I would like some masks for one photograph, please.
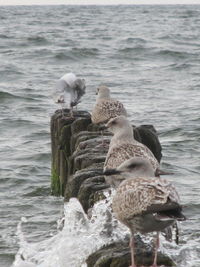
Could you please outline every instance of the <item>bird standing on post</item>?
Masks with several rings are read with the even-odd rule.
[[[126,117],[122,116],[117,117],[109,120],[109,121],[105,126],[108,130],[114,134],[112,138],[110,143],[109,148],[104,165],[104,170],[111,168],[116,168],[125,161],[133,157],[139,157],[146,158],[150,161],[152,165],[154,170],[155,170],[159,167],[159,163],[153,154],[148,147],[134,139],[132,126]],[[108,179],[105,177],[106,182],[115,187],[119,186],[119,181],[114,179]]]
[[[159,232],[162,231],[171,225],[177,220],[182,221],[186,219],[184,215],[181,213],[182,207],[180,204],[178,194],[174,186],[168,181],[164,179],[155,177],[155,172],[150,162],[146,159],[137,157],[128,160],[123,163],[116,169],[108,169],[103,173],[109,177],[111,174],[124,176],[124,181],[119,186],[112,200],[112,208],[117,219],[127,226],[130,230],[131,234],[130,242],[131,254],[131,259],[132,265],[129,267],[136,267],[134,255],[134,234],[138,232],[144,234],[156,231],[157,233],[156,239],[155,254],[152,266],[150,267],[157,267],[157,252],[159,245]]]
[[[94,124],[103,124],[109,121],[109,119],[113,118],[117,116],[122,115],[127,116],[127,114],[126,110],[121,102],[114,99],[110,97],[110,89],[107,87],[103,85],[102,85],[98,87],[96,92],[97,96],[96,102],[94,107],[92,111],[91,119]]]
[[[77,78],[75,74],[73,73],[67,73],[58,80],[54,89],[53,96],[54,99],[56,103],[60,103],[62,108],[62,115],[64,116],[63,108],[66,101],[66,94],[70,94],[70,104],[69,102],[70,110],[70,116],[73,117],[73,107],[78,105],[79,102],[80,104],[80,99],[85,93],[86,86],[85,81],[84,79]]]
[[[110,119],[120,115],[128,116],[126,110],[121,102],[114,99],[110,97],[110,90],[107,86],[102,85],[98,87],[96,92],[97,96],[96,102],[94,107],[92,111],[91,117],[92,123],[100,125],[100,130],[103,137],[104,124],[108,122]],[[103,145],[103,140],[102,143]]]

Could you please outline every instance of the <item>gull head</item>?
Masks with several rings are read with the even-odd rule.
[[[111,118],[106,125],[106,128],[111,132],[114,134],[115,134],[120,131],[123,130],[123,131],[127,129],[131,129],[131,133],[132,131],[132,127],[130,123],[126,117],[122,115],[118,116],[114,118]]]
[[[114,175],[119,175],[124,177],[124,179],[138,177],[155,177],[155,172],[153,168],[153,167],[148,159],[140,157],[134,157],[128,160],[127,160],[121,164],[118,168],[114,169],[107,169],[103,174],[107,176]]]
[[[155,171],[151,163],[147,158],[139,157],[134,157],[125,161],[118,167],[114,169],[107,169],[102,173],[106,176],[110,176],[115,175],[123,177],[123,180],[130,178],[135,178],[140,177],[147,178],[156,177],[160,177],[160,175],[169,175],[174,174],[170,172],[166,172],[157,168]]]
[[[98,98],[110,98],[110,89],[106,86],[102,85],[98,87],[96,91],[96,93],[98,96]]]
[[[86,86],[86,84],[85,79],[83,79],[77,78],[74,82],[72,87],[73,89],[73,90],[77,91],[78,95],[80,95],[80,97],[85,94]]]
[[[85,79],[82,79],[78,78],[73,82],[72,87],[73,92],[74,90],[74,97],[73,102],[72,100],[70,104],[71,108],[72,106],[76,106],[77,104],[81,102],[80,99],[85,93],[86,89],[86,86]]]

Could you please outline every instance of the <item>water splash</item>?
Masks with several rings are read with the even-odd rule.
[[[118,224],[116,220],[113,220],[110,208],[110,198],[98,202],[90,212],[90,216],[86,215],[79,201],[75,198],[71,198],[69,202],[64,205],[64,216],[58,223],[58,233],[49,239],[36,243],[28,243],[24,236],[22,228],[22,220],[18,225],[17,235],[19,239],[20,247],[12,267],[55,267],[64,267],[68,266],[79,267],[83,267],[87,266],[85,261],[89,255],[104,245],[123,238],[127,234],[128,230],[120,224]],[[24,219],[23,222],[27,222]]]
[[[12,267],[79,267],[87,267],[86,260],[88,256],[105,245],[117,241],[124,239],[129,233],[128,229],[117,221],[112,215],[111,204],[112,195],[105,191],[106,198],[95,204],[93,208],[86,215],[79,201],[75,198],[71,198],[69,202],[64,204],[64,216],[58,221],[57,226],[58,230],[57,234],[50,238],[36,243],[28,243],[23,233],[22,224],[27,222],[26,218],[22,217],[17,229],[17,233],[19,240],[20,249],[16,255],[15,260]],[[183,245],[178,245],[165,241],[164,237],[161,236],[161,250],[165,253],[171,256],[174,261],[181,267],[185,266],[192,267],[196,267],[200,264],[198,253],[200,250],[199,244],[191,236],[191,239],[183,240]],[[149,243],[152,238],[151,234],[142,237],[145,242]],[[184,239],[184,234],[182,238]]]

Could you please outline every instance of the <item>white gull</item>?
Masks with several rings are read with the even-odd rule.
[[[73,106],[77,106],[78,103],[80,103],[80,99],[85,93],[86,86],[85,81],[84,79],[77,78],[77,76],[73,73],[68,73],[64,75],[56,82],[56,84],[53,93],[53,97],[56,103],[60,103],[62,105],[62,109],[64,104],[65,103],[67,98],[67,94],[71,95],[70,96],[70,102],[69,104],[72,117],[73,115],[72,111],[73,107]]]

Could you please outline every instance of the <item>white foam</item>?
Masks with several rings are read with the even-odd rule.
[[[127,228],[117,224],[113,219],[111,223],[113,225],[109,228],[108,218],[110,215],[110,201],[106,200],[103,200],[96,204],[94,208],[92,209],[90,218],[85,214],[80,203],[76,198],[72,198],[69,202],[64,205],[64,217],[60,222],[58,228],[60,228],[64,220],[64,224],[63,229],[50,239],[36,243],[28,243],[25,239],[22,229],[22,222],[19,223],[18,228],[18,235],[20,242],[20,248],[16,256],[15,262],[13,263],[13,267],[56,267],[75,267],[86,266],[85,261],[90,254],[106,244],[124,237],[128,230]],[[107,231],[112,228],[113,229],[109,234],[108,238]]]
[[[58,221],[58,230],[57,234],[50,238],[36,243],[31,242],[27,242],[22,230],[23,224],[27,222],[27,218],[23,217],[18,225],[17,232],[20,247],[17,253],[12,267],[87,267],[86,260],[89,255],[104,245],[124,238],[129,232],[128,228],[117,222],[115,219],[109,220],[111,213],[111,198],[108,194],[106,199],[96,203],[89,213],[91,216],[86,215],[80,203],[76,198],[72,198],[69,202],[64,204],[64,216]],[[162,243],[161,248],[164,252],[172,257],[179,267],[195,267],[200,266],[199,256],[196,250],[199,250],[199,244],[196,239],[184,240],[184,231],[182,231],[181,237],[183,244],[178,246],[174,243],[170,243],[161,238]],[[150,242],[150,237],[148,234],[146,242]]]

